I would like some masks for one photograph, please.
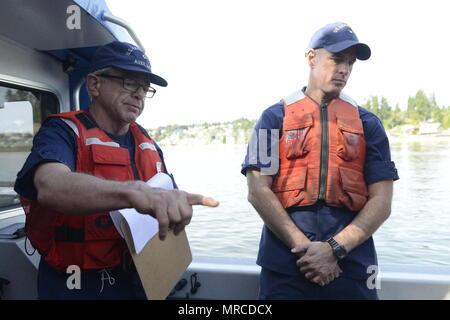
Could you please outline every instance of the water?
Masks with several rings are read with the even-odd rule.
[[[391,216],[374,235],[379,261],[381,263],[436,265],[450,265],[450,138],[439,141],[431,139],[415,141],[391,142],[392,158],[398,168],[400,179],[394,183],[394,196]],[[226,256],[256,258],[262,223],[261,219],[247,200],[246,178],[240,173],[240,166],[246,151],[246,145],[211,145],[209,146],[186,146],[164,147],[168,168],[174,173],[180,189],[215,197],[222,204],[217,208],[196,207],[193,219],[187,229],[193,255]]]
[[[394,183],[394,197],[391,217],[384,223],[374,236],[380,263],[439,265],[450,265],[450,139],[441,140],[424,139],[417,141],[391,142],[392,157],[399,171],[400,179]],[[195,207],[194,216],[187,230],[192,250],[194,255],[228,256],[252,258],[256,257],[262,225],[262,221],[247,200],[246,178],[240,173],[240,166],[246,151],[246,145],[210,145],[208,146],[180,146],[163,148],[169,170],[173,172],[180,188],[195,193],[199,193],[216,198],[222,204],[217,208]],[[25,153],[0,153],[1,175],[4,181],[12,180],[21,164],[25,159]]]

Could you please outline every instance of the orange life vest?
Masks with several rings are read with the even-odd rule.
[[[361,210],[367,201],[368,192],[364,177],[364,167],[366,151],[366,145],[363,128],[357,105],[349,98],[343,95],[332,100],[327,104],[319,105],[301,92],[292,96],[284,101],[284,108],[283,131],[280,139],[279,148],[280,167],[272,185],[272,190],[285,208],[293,206],[306,206],[314,204],[319,200],[324,200],[329,206],[345,207],[353,211]]]
[[[103,212],[80,216],[69,215],[43,207],[36,201],[32,201],[22,197],[21,199],[26,215],[26,233],[32,244],[46,261],[60,271],[70,265],[78,265],[82,270],[115,267],[121,263],[125,248],[125,242],[116,230],[108,212]],[[77,148],[76,171],[111,180],[121,181],[134,180],[141,180],[146,181],[163,169],[163,163],[152,139],[134,122],[129,126],[134,139],[135,147],[135,159],[130,159],[128,148],[122,148],[100,129],[85,111],[63,113],[52,117],[60,117],[70,126],[77,136]]]

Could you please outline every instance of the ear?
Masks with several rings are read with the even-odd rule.
[[[95,75],[93,74],[88,74],[87,77],[86,82],[86,86],[88,91],[92,97],[97,97],[99,94],[99,89],[101,85],[101,79]]]
[[[306,60],[307,58],[308,65],[312,68],[316,65],[317,59],[317,51],[313,49],[309,49],[305,54]]]

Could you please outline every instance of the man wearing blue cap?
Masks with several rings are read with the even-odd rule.
[[[249,200],[258,212],[264,222],[257,262],[261,267],[259,299],[377,299],[377,284],[374,279],[377,268],[377,260],[372,235],[390,215],[393,183],[398,177],[394,164],[391,160],[388,140],[381,122],[375,115],[360,107],[350,98],[342,93],[356,60],[368,60],[372,52],[367,45],[359,42],[353,30],[346,23],[334,23],[321,28],[313,36],[306,54],[310,72],[307,86],[265,110],[256,125],[241,172],[246,175],[249,188]]]
[[[59,114],[48,118],[35,137],[32,151],[23,168],[18,174],[15,190],[19,194],[26,214],[27,237],[41,255],[38,279],[38,295],[40,299],[135,299],[146,298],[124,241],[115,228],[109,215],[109,211],[125,208],[134,208],[142,214],[149,214],[157,219],[159,224],[159,236],[163,241],[170,228],[176,234],[183,230],[192,218],[192,205],[218,206],[217,202],[212,199],[178,190],[166,190],[150,187],[144,183],[158,173],[167,173],[161,150],[145,130],[134,122],[143,111],[145,99],[153,97],[156,91],[151,84],[166,87],[168,82],[152,72],[149,60],[139,48],[127,43],[115,41],[99,48],[92,58],[87,77],[86,86],[92,101],[89,111],[76,111]],[[80,284],[71,286],[68,278],[74,267],[82,270]]]

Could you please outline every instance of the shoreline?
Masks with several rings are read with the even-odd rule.
[[[427,142],[450,142],[450,135],[394,135],[387,133],[387,136],[390,143]],[[247,144],[241,143],[229,143],[225,144],[217,143],[202,143],[202,142],[196,143],[195,140],[190,140],[189,143],[169,144],[164,144],[158,143],[162,148],[179,147],[212,147],[221,148],[228,147],[247,146]]]
[[[450,135],[437,135],[433,134],[427,135],[393,135],[388,133],[387,136],[388,136],[389,142],[450,142]]]

